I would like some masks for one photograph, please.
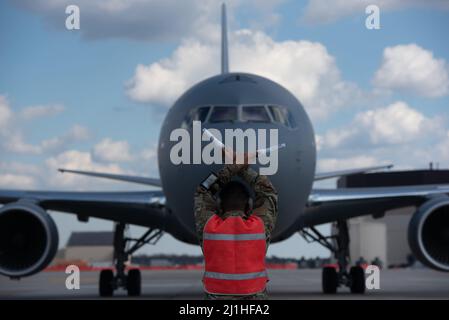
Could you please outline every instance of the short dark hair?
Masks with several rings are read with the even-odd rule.
[[[219,194],[221,204],[221,208],[224,212],[234,210],[246,210],[250,198],[250,194],[248,189],[241,182],[237,181],[231,181],[224,186],[221,190]]]

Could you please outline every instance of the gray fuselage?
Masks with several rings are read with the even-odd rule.
[[[167,207],[179,222],[179,228],[171,233],[179,240],[190,243],[197,243],[194,220],[193,203],[195,188],[212,172],[218,172],[223,165],[215,164],[209,165],[203,164],[184,164],[174,165],[170,158],[170,150],[178,142],[169,140],[172,131],[185,125],[187,116],[195,109],[205,106],[228,106],[232,107],[245,105],[270,106],[279,106],[287,110],[295,123],[294,128],[273,121],[269,123],[261,122],[231,121],[211,123],[207,121],[201,127],[219,129],[224,138],[224,129],[233,129],[240,128],[244,130],[249,128],[258,129],[278,129],[279,143],[285,143],[287,147],[278,151],[278,171],[273,175],[269,176],[278,193],[278,217],[273,237],[274,242],[286,239],[296,231],[297,223],[299,217],[303,211],[312,187],[315,172],[316,152],[314,131],[310,120],[301,103],[287,90],[278,84],[268,79],[256,75],[241,73],[228,73],[209,78],[197,84],[187,91],[177,100],[169,111],[162,125],[158,148],[158,162],[161,180],[167,203]],[[259,165],[254,163],[253,168],[257,170]],[[186,130],[192,130],[192,126],[187,126]],[[203,142],[203,146],[208,143]]]

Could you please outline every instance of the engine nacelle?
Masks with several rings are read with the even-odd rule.
[[[437,270],[449,272],[449,196],[442,196],[430,200],[421,205],[415,213],[410,221],[408,229],[408,237],[410,248],[419,261],[432,268]]]
[[[0,274],[13,278],[18,278],[31,275],[36,273],[47,267],[54,257],[58,248],[58,234],[56,225],[50,215],[42,208],[31,202],[21,201],[3,206],[0,210]]]

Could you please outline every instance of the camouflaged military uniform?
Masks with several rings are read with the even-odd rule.
[[[255,197],[253,207],[251,214],[257,215],[263,220],[265,228],[267,249],[271,239],[271,233],[274,228],[277,216],[278,209],[277,204],[277,193],[267,176],[260,175],[249,167],[245,168],[243,165],[228,164],[218,173],[218,179],[211,187],[209,192],[199,185],[195,193],[194,205],[197,234],[201,245],[203,244],[203,230],[208,220],[216,213],[222,217],[235,216],[239,215],[246,218],[246,214],[242,211],[222,212],[218,206],[217,195],[220,187],[230,182],[233,177],[238,176],[242,178],[254,192]],[[266,291],[257,294],[241,296],[219,295],[206,294],[205,299],[266,299],[267,295]]]

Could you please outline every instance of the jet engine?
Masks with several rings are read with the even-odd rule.
[[[428,266],[437,270],[449,272],[449,196],[441,196],[429,200],[420,206],[410,221],[408,229],[408,237],[410,248],[419,261]]]
[[[56,226],[53,219],[44,209],[33,203],[28,201],[19,201],[19,202],[8,204],[0,208],[0,274],[13,278],[18,278],[34,274],[42,270],[51,262],[55,255],[58,247],[58,234]]]

